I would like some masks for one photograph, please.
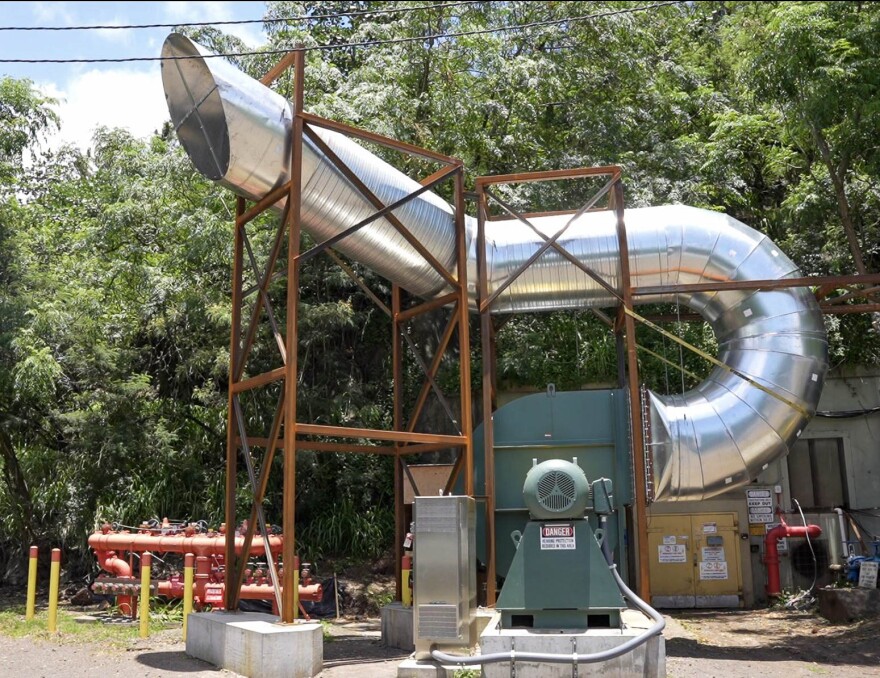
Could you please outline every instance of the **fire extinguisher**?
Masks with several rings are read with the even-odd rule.
[[[411,523],[403,544],[404,550],[407,551],[402,558],[402,605],[409,608],[412,604],[413,594],[413,579],[412,566],[413,560],[411,552],[413,544],[413,523]]]

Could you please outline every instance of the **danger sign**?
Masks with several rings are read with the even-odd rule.
[[[571,524],[543,524],[541,528],[540,548],[543,550],[574,550],[576,547],[574,526]]]

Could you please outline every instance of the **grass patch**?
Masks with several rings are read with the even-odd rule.
[[[119,648],[127,647],[139,637],[139,626],[137,622],[126,622],[122,621],[81,623],[75,621],[75,617],[88,613],[70,611],[62,609],[58,610],[57,620],[58,632],[53,634],[48,631],[48,613],[46,609],[38,610],[31,621],[25,620],[25,606],[14,606],[0,612],[0,635],[16,638],[26,637],[64,644],[83,644],[95,642]],[[168,615],[161,609],[151,613],[150,634],[181,625],[175,619],[176,615]]]

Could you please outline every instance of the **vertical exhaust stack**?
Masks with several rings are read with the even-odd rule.
[[[678,396],[649,395],[656,499],[661,500],[701,500],[749,482],[772,461],[785,454],[816,409],[827,366],[827,341],[821,314],[811,293],[803,287],[780,290],[705,292],[650,298],[650,302],[677,302],[701,314],[711,326],[719,343],[719,359],[762,388],[723,368],[715,368],[699,386]],[[196,57],[162,62],[163,80],[171,118],[183,146],[199,172],[243,196],[256,200],[287,180],[291,143],[291,109],[288,101],[220,59],[203,59],[209,53],[185,37],[174,33],[165,40],[162,55]],[[799,277],[797,267],[765,236],[723,214],[681,205],[625,210],[632,282],[637,286]],[[525,312],[615,306],[618,300],[551,248],[500,295],[492,308],[496,312]],[[303,227],[319,240],[328,239],[375,212],[373,207],[307,138],[303,158]],[[444,291],[444,281],[385,219],[379,219],[337,244],[339,250],[414,294],[428,299]],[[583,214],[558,242],[615,287],[620,287],[619,253],[614,217],[609,211]],[[455,262],[453,210],[436,194],[424,193],[393,213],[439,261],[452,271]],[[419,185],[345,136],[318,129],[320,137],[386,205],[418,189]],[[490,294],[543,244],[543,240],[517,220],[488,222],[485,230]],[[476,295],[476,223],[468,218],[468,273],[472,304]],[[567,217],[551,216],[532,220],[541,231],[551,237],[565,224]]]

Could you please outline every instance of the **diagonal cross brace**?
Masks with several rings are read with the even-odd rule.
[[[480,311],[484,312],[489,309],[494,301],[541,256],[560,238],[575,221],[599,201],[619,179],[618,175],[614,174],[598,192],[575,213],[559,231],[546,241],[500,285],[492,292],[486,300],[480,303]]]
[[[258,502],[254,501],[256,512],[257,520],[263,541],[264,548],[271,580],[273,584],[276,602],[278,609],[282,610],[281,588],[270,545],[262,501]],[[247,438],[243,415],[239,398],[236,394],[233,398],[236,419],[241,441],[241,446],[250,482],[256,496],[258,489],[253,460]],[[242,552],[242,558],[246,560],[247,554]],[[234,525],[226,528],[234,530]]]
[[[451,274],[404,225],[392,212],[461,170],[460,166],[454,166],[433,174],[435,178],[412,193],[387,206],[363,183],[325,142],[311,128],[305,127],[306,134],[321,151],[353,185],[367,202],[378,211],[342,232],[320,243],[300,256],[303,261],[316,255],[326,248],[330,247],[369,224],[383,217],[394,226],[403,238],[423,257],[450,286],[456,287],[458,282]]]
[[[618,291],[606,281],[597,273],[577,258],[556,241],[553,241],[552,246],[557,252],[603,287],[603,288],[622,302],[622,298]],[[527,226],[546,242],[550,238],[546,234],[536,227],[529,219],[517,212],[498,196],[487,188],[486,193],[490,196],[511,216],[517,219]]]
[[[255,274],[260,281],[257,287],[260,294],[254,302],[239,360],[233,371],[236,382],[240,380],[256,335],[259,318],[264,300],[268,305],[267,289],[274,277],[273,273],[283,242],[289,210],[289,202],[285,207],[280,220],[271,252],[261,278],[258,274],[248,243],[248,251]],[[281,353],[285,365],[287,361],[286,348]],[[273,331],[277,332],[277,328],[273,326]],[[241,235],[245,235],[244,230]]]

